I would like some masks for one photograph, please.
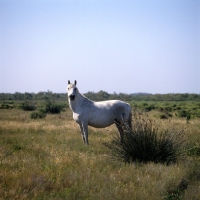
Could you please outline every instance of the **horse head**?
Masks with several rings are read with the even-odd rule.
[[[72,102],[75,98],[77,91],[76,83],[77,85],[76,79],[74,83],[75,84],[70,83],[69,79],[68,82],[68,89],[67,87],[68,93],[68,99],[69,97]]]

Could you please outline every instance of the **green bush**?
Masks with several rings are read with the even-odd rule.
[[[187,150],[187,154],[190,156],[200,156],[200,138],[195,138],[195,141],[193,141],[188,145]]]
[[[39,110],[37,111],[35,111],[30,114],[30,118],[33,119],[38,119],[45,118],[46,117],[46,113],[43,112]]]
[[[189,116],[191,114],[187,111],[185,110],[181,110],[179,111],[178,112],[178,116],[180,117],[184,117],[182,118]]]
[[[145,111],[148,112],[155,109],[155,106],[152,104],[147,106],[144,108]]]
[[[15,107],[14,102],[10,101],[2,101],[4,102],[0,102],[0,109],[13,109]]]
[[[11,108],[10,105],[6,104],[1,104],[0,107],[0,109],[10,109]]]
[[[25,101],[22,103],[21,104],[19,107],[19,108],[24,110],[27,111],[32,111],[36,109],[36,107],[33,103],[28,101]]]
[[[191,156],[200,156],[200,144],[199,146],[195,146],[189,149],[188,150],[188,155]]]
[[[46,114],[58,114],[64,109],[65,105],[66,104],[57,104],[53,101],[49,100],[47,100],[44,104],[37,109],[37,111],[35,111],[30,114],[30,118],[33,119],[38,119],[46,117]]]
[[[153,127],[153,121],[146,118],[134,118],[133,130],[129,129],[125,122],[121,122],[121,126],[124,132],[123,140],[119,135],[115,135],[110,143],[105,143],[105,145],[110,151],[112,157],[122,160],[127,163],[136,162],[140,162],[144,163],[151,162],[160,163],[164,163],[168,164],[176,162],[180,153],[182,146],[183,141],[182,136],[182,132],[174,129],[159,133],[157,129]]]
[[[63,110],[64,106],[65,105],[57,104],[54,102],[56,101],[47,100],[44,105],[42,109],[43,109],[45,113],[56,114],[58,114]]]
[[[158,117],[161,119],[167,119],[171,117],[173,117],[173,115],[171,113],[167,112],[162,112],[164,113],[160,113]]]
[[[163,113],[159,115],[159,118],[162,119],[168,119],[168,118],[167,114]]]

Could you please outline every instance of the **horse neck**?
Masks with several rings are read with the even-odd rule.
[[[70,106],[73,112],[77,112],[81,105],[81,104],[84,99],[83,95],[80,94],[78,90],[77,89],[77,93],[75,98],[74,101],[70,101]]]

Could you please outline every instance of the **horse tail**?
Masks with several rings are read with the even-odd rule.
[[[128,106],[130,110],[129,109],[129,114],[128,118],[127,122],[128,120],[128,125],[131,130],[132,130],[132,111],[131,107],[129,103],[126,103]]]
[[[131,107],[129,103],[126,103],[127,107],[128,105],[129,110],[129,114],[130,116],[128,117],[132,116],[132,111]]]

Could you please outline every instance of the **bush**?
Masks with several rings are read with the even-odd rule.
[[[58,114],[62,111],[65,106],[65,104],[61,105],[62,104],[57,104],[53,101],[48,100],[43,104],[45,105],[40,106],[37,111],[31,113],[30,116],[31,119],[38,119],[46,117],[46,114],[50,113],[51,114]]]
[[[180,117],[184,117],[183,118],[188,116],[189,114],[190,113],[185,110],[180,110],[178,113],[179,118]]]
[[[170,113],[166,112],[165,113],[161,113],[158,117],[161,119],[169,119],[167,118],[174,116]]]
[[[0,109],[13,109],[15,107],[14,102],[10,101],[3,101],[1,105],[0,103]]]
[[[53,101],[49,100],[48,99],[45,103],[43,108],[41,109],[43,109],[45,113],[56,114],[58,114],[63,110],[64,106],[65,105],[57,104]]]
[[[163,113],[159,115],[159,118],[162,119],[168,119],[168,118],[167,114]]]
[[[187,149],[187,154],[190,156],[200,156],[200,138],[196,138],[195,141],[191,142],[191,145],[190,143]]]
[[[151,105],[146,106],[144,109],[147,113],[148,112],[155,109],[155,106],[151,104]]]
[[[25,101],[18,107],[26,111],[32,111],[36,109],[36,106],[32,103],[28,101]]]
[[[0,109],[7,109],[14,108],[9,105],[7,104],[2,104],[1,106],[0,104]]]
[[[188,149],[188,155],[191,156],[200,156],[200,145],[198,146],[193,146],[192,148]]]
[[[178,131],[174,129],[159,133],[157,129],[153,127],[153,121],[146,118],[134,118],[133,130],[129,129],[124,122],[120,122],[125,134],[122,140],[119,135],[115,135],[111,143],[106,143],[105,146],[110,150],[112,158],[116,158],[122,160],[127,163],[136,162],[140,162],[144,163],[151,162],[160,163],[164,163],[168,164],[176,162],[180,153],[182,146],[183,139],[182,138],[182,130]]]
[[[43,112],[39,110],[37,111],[35,111],[30,114],[30,118],[33,119],[38,119],[45,118],[46,117],[46,113]]]

